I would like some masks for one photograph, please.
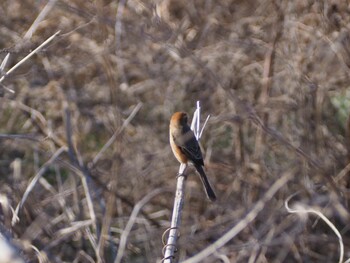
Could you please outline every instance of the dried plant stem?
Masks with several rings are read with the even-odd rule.
[[[261,107],[265,107],[269,100],[273,74],[274,68],[275,53],[276,45],[281,35],[282,26],[280,26],[278,31],[275,36],[273,40],[269,45],[269,48],[265,56],[263,71],[262,82],[262,89],[259,100]],[[258,129],[257,132],[255,144],[255,154],[254,152],[255,157],[260,157],[262,153],[263,149],[264,134],[262,129]],[[263,123],[267,125],[269,118],[269,113],[264,113],[262,117]],[[277,22],[280,23],[280,21]]]
[[[164,259],[164,263],[169,263],[173,262],[174,256],[176,249],[177,239],[180,233],[181,215],[182,209],[183,211],[184,199],[185,181],[186,177],[185,173],[186,169],[186,165],[181,163],[179,170],[179,174],[177,178],[177,185],[176,190],[173,210],[171,224],[168,238],[167,243],[165,247]]]
[[[39,170],[27,187],[27,188],[21,200],[17,206],[13,215],[12,221],[12,225],[13,225],[19,221],[18,214],[19,210],[23,205],[27,198],[30,192],[31,192],[38,181],[47,169],[62,153],[67,151],[67,147],[60,147],[53,155]]]
[[[246,215],[242,220],[241,220],[232,228],[225,234],[219,239],[202,251],[196,255],[182,262],[185,263],[190,263],[201,262],[210,255],[214,253],[218,249],[222,247],[233,238],[253,221],[264,208],[266,204],[277,192],[281,188],[286,185],[287,182],[292,178],[293,172],[288,171],[270,187],[268,191],[264,195],[253,207]]]
[[[45,18],[52,9],[56,3],[58,1],[56,0],[49,0],[48,2],[39,14],[24,36],[24,39],[30,39],[38,27],[40,22],[45,19]]]
[[[5,74],[0,78],[0,83],[7,77],[16,69],[20,66],[26,61],[39,51],[41,49],[55,38],[60,32],[61,31],[58,31],[50,37],[34,50],[25,57],[15,65]]]
[[[38,142],[40,141],[35,135],[31,134],[0,134],[0,139],[21,139],[33,141]]]
[[[285,207],[289,213],[295,213],[300,215],[303,214],[314,214],[320,217],[332,230],[336,235],[338,237],[339,245],[339,261],[337,262],[341,263],[343,262],[344,254],[344,246],[342,237],[340,233],[333,223],[324,215],[319,211],[315,209],[311,208],[310,208],[304,204],[298,204],[294,206],[294,208],[289,207],[289,202],[291,198],[295,196],[297,194],[294,194],[292,195],[286,199],[285,203]]]
[[[122,259],[125,249],[128,236],[137,218],[137,216],[140,212],[143,206],[147,204],[150,200],[159,194],[163,192],[163,190],[161,189],[157,189],[148,194],[136,204],[131,214],[127,224],[121,236],[120,241],[119,248],[118,246],[117,256],[114,262],[115,263],[120,263]]]
[[[96,256],[98,263],[101,260],[100,251],[96,243],[96,238],[99,234],[94,207],[89,184],[91,178],[90,174],[82,160],[78,151],[74,146],[73,139],[74,135],[73,134],[73,130],[71,120],[71,114],[67,102],[64,102],[64,116],[66,131],[66,136],[68,148],[68,154],[70,158],[72,165],[78,168],[78,174],[82,183],[82,184],[86,198],[87,205],[90,217],[93,223],[92,226],[96,236],[92,235],[90,236],[90,240],[91,244],[95,251]]]
[[[103,218],[102,223],[100,234],[98,241],[97,247],[101,258],[104,259],[105,245],[107,240],[109,236],[110,229],[113,218],[113,216],[115,209],[116,200],[116,196],[114,193],[118,192],[117,183],[117,171],[120,165],[120,162],[118,162],[119,158],[115,158],[114,165],[116,167],[112,177],[110,179],[110,183],[109,192],[107,192],[106,203],[106,207]],[[111,261],[106,258],[105,259],[107,261]]]
[[[128,125],[138,112],[142,106],[142,104],[141,102],[137,104],[131,113],[126,120],[125,120],[120,128],[114,132],[114,133],[102,148],[97,154],[94,158],[92,162],[95,165],[105,151],[107,150],[122,132]]]

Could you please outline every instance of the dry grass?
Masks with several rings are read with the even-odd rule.
[[[178,165],[168,146],[168,121],[173,111],[182,110],[192,113],[197,100],[201,101],[203,115],[212,114],[202,139],[207,171],[218,196],[216,204],[208,202],[197,177],[191,175],[187,181],[187,196],[183,215],[178,257],[181,261],[194,255],[221,237],[253,208],[282,174],[292,173],[291,180],[266,201],[262,210],[241,232],[204,261],[211,262],[338,262],[339,246],[337,237],[326,224],[312,216],[306,219],[288,213],[284,206],[285,199],[298,192],[291,202],[299,201],[320,211],[332,221],[343,236],[345,258],[350,258],[349,217],[347,209],[349,179],[346,171],[341,172],[348,163],[345,130],[350,101],[350,8],[345,1],[271,1],[194,1],[174,0],[154,1],[68,0],[47,1],[23,0],[3,0],[0,4],[0,60],[11,52],[5,72],[57,31],[62,33],[5,79],[0,87],[0,189],[1,197],[0,214],[1,230],[29,263],[40,259],[50,262],[113,262],[124,230],[135,205],[154,190],[161,190],[143,206],[130,230],[123,256],[124,262],[154,262],[162,258],[162,234],[169,225]],[[38,180],[19,210],[19,222],[11,226],[12,211],[21,201],[29,183],[36,175]]]

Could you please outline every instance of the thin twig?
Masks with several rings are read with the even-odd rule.
[[[40,140],[36,138],[36,136],[32,134],[0,134],[0,139],[22,139],[34,141],[39,142]]]
[[[207,124],[207,123],[209,120],[211,116],[209,115],[208,115],[204,123],[200,132],[199,137],[200,139],[202,136],[202,134]]]
[[[57,1],[58,0],[49,0],[48,2],[39,14],[24,36],[23,38],[26,39],[30,39],[38,27],[40,22],[43,20],[54,6]]]
[[[315,209],[311,208],[304,204],[299,204],[294,206],[294,208],[290,208],[289,203],[290,199],[294,197],[297,194],[293,194],[286,199],[285,203],[285,207],[289,213],[304,214],[314,214],[320,217],[332,230],[336,235],[338,237],[339,245],[339,261],[337,262],[341,263],[343,262],[344,254],[344,246],[341,234],[331,221],[319,211]]]
[[[81,180],[86,198],[89,214],[91,219],[93,223],[93,228],[97,237],[99,234],[98,228],[96,220],[96,216],[91,195],[88,181],[90,178],[90,174],[84,164],[79,157],[77,152],[73,144],[73,136],[72,129],[71,116],[67,101],[64,104],[64,113],[65,121],[66,133],[68,148],[68,153],[73,166],[76,166],[79,170],[78,174]],[[96,241],[94,238],[93,243],[90,238],[91,243],[95,250],[96,256],[99,262],[100,258],[99,250],[96,245]]]
[[[92,162],[94,165],[99,160],[102,155],[112,144],[116,139],[118,136],[127,126],[135,116],[140,109],[142,105],[142,104],[140,101],[135,107],[127,119],[124,121],[122,126],[114,132],[114,133],[111,137],[97,154],[94,158]]]
[[[50,37],[34,50],[25,57],[15,65],[7,72],[0,78],[0,83],[7,77],[15,70],[30,58],[46,45],[54,39],[60,32],[61,31],[58,31]]]
[[[239,233],[251,223],[258,215],[264,208],[267,203],[277,192],[281,188],[286,185],[286,184],[292,177],[293,173],[290,171],[282,175],[280,179],[275,182],[264,195],[253,207],[246,215],[242,220],[241,220],[232,228],[225,234],[219,239],[209,246],[194,256],[182,262],[185,263],[189,263],[202,262],[206,258],[212,254],[217,250],[222,247]]]
[[[40,178],[46,171],[49,166],[64,152],[67,151],[67,147],[60,147],[52,156],[39,170],[27,187],[25,192],[21,200],[17,206],[13,215],[12,220],[12,225],[13,225],[19,221],[18,214],[19,210],[23,205],[27,198],[29,194],[33,189],[36,184]]]
[[[118,246],[117,256],[114,262],[115,263],[120,263],[122,259],[125,249],[127,241],[127,239],[132,228],[137,218],[137,216],[144,205],[146,205],[150,200],[164,191],[165,190],[159,189],[157,189],[152,191],[152,192],[148,194],[136,204],[131,214],[127,224],[121,236],[120,241],[119,248]]]
[[[177,240],[180,232],[181,218],[182,210],[183,210],[185,186],[186,174],[185,175],[187,166],[185,164],[181,164],[179,170],[179,174],[177,179],[177,183],[173,209],[172,216],[171,224],[168,238],[167,242],[165,246],[164,259],[164,263],[169,263],[173,262],[174,255],[176,250]]]
[[[5,72],[5,68],[7,64],[8,60],[9,62],[10,53],[8,53],[3,60],[0,66],[0,74],[2,75],[3,72]]]
[[[124,11],[125,6],[127,1],[125,0],[120,0],[118,3],[116,18],[115,27],[116,49],[116,53],[118,61],[117,66],[117,71],[121,73],[120,74],[123,83],[127,83],[127,80],[125,72],[124,61],[122,58],[122,28],[123,30],[122,18]]]

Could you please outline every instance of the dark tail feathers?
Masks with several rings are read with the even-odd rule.
[[[216,200],[216,196],[210,184],[204,171],[202,166],[200,165],[195,165],[195,167],[198,172],[200,176],[200,178],[205,189],[207,196],[211,201],[215,201]]]

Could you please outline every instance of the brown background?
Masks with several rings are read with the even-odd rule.
[[[288,196],[297,193],[291,203],[298,201],[321,211],[334,223],[344,237],[345,255],[349,257],[349,229],[347,208],[347,177],[344,168],[347,163],[346,132],[345,125],[350,103],[349,85],[350,75],[350,8],[345,1],[224,1],[193,1],[171,0],[157,1],[57,0],[29,37],[27,32],[47,3],[33,0],[2,0],[0,4],[0,60],[10,51],[10,59],[5,69],[9,69],[58,30],[61,34],[4,80],[0,89],[0,134],[26,134],[35,140],[15,138],[0,139],[0,195],[8,204],[2,203],[0,211],[1,229],[6,229],[10,240],[29,262],[38,262],[38,255],[29,245],[34,245],[49,262],[95,262],[100,254],[102,261],[113,262],[122,231],[125,227],[134,205],[155,189],[164,189],[144,206],[129,234],[123,262],[158,262],[162,257],[162,234],[169,225],[175,188],[178,165],[168,146],[168,123],[172,113],[181,110],[192,114],[197,100],[202,104],[202,121],[208,114],[212,115],[201,140],[208,175],[219,199],[214,204],[207,200],[197,176],[192,175],[187,179],[185,203],[177,257],[182,260],[194,255],[219,238],[242,219],[277,179],[289,172],[293,177],[266,205],[251,224],[204,262],[338,262],[339,247],[336,235],[314,215],[301,217],[287,212],[283,204]],[[20,221],[12,228],[10,207],[16,207],[29,183],[39,170],[60,148],[66,146],[70,148],[48,165],[19,212]],[[97,222],[92,224],[87,202],[87,192],[82,179],[86,177]],[[93,162],[97,155],[110,138],[114,139],[109,147]],[[142,106],[131,121],[125,122],[137,105]],[[98,253],[91,240],[102,243]]]

